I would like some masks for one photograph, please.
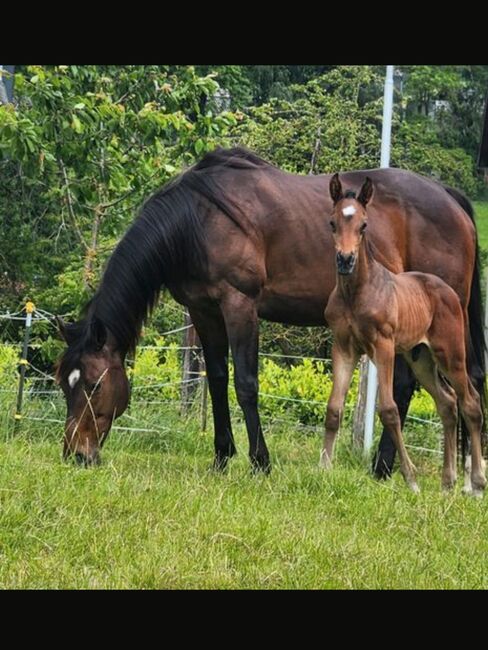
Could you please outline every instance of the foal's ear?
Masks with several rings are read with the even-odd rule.
[[[366,177],[357,199],[361,204],[365,207],[371,199],[373,192],[373,184],[372,180],[368,177]]]
[[[330,181],[330,187],[329,185],[330,195],[334,204],[340,201],[343,197],[342,187],[341,183],[339,179],[339,174],[335,173],[332,177]]]
[[[103,322],[97,317],[93,317],[90,323],[88,341],[90,346],[96,350],[100,350],[104,345],[107,339],[107,330]]]

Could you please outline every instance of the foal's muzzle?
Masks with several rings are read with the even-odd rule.
[[[356,257],[353,253],[346,255],[342,253],[337,253],[336,257],[336,261],[337,267],[339,274],[343,275],[347,275],[351,274],[355,266],[356,261]]]

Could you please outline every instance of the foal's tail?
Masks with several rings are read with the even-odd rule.
[[[480,259],[478,240],[476,246],[475,265],[474,265],[470,296],[468,306],[469,331],[467,355],[468,371],[470,378],[480,397],[484,421],[482,438],[486,444],[486,417],[487,397],[485,380],[486,370],[486,345],[483,316],[480,270]],[[476,228],[473,206],[467,197],[459,191],[447,186],[443,188],[450,194],[469,216]],[[461,420],[461,447],[464,461],[466,452],[469,448],[468,444],[469,438],[467,428],[463,420]]]

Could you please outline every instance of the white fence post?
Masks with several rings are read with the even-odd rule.
[[[393,105],[393,84],[394,66],[387,66],[384,93],[383,122],[382,129],[381,154],[381,160],[380,164],[381,168],[387,168],[390,164],[391,134]],[[378,385],[377,374],[377,370],[374,364],[370,361],[368,365],[368,374],[365,416],[364,439],[364,453],[369,455],[373,442],[376,398]]]

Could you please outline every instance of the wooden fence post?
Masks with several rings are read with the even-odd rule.
[[[192,324],[190,316],[187,310],[185,310],[185,325],[190,327],[184,330],[183,341],[183,369],[181,393],[181,405],[182,413],[186,414],[194,400],[198,384],[197,381],[191,381],[199,378],[199,373],[203,372],[202,362],[199,349],[201,345],[199,338]]]

